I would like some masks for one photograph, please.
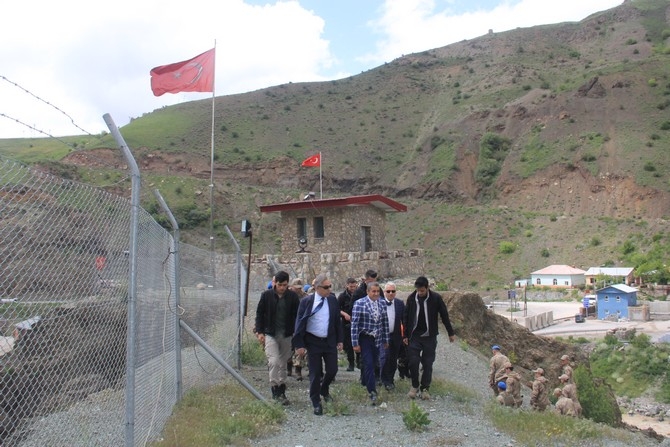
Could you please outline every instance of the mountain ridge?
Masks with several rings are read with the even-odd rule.
[[[301,199],[305,191],[319,191],[319,170],[299,167],[300,161],[316,152],[322,152],[323,189],[328,196],[380,193],[407,203],[410,212],[389,216],[387,244],[390,248],[426,247],[426,273],[454,288],[499,288],[547,264],[595,265],[627,263],[620,246],[630,239],[641,247],[657,234],[665,234],[670,213],[670,185],[666,173],[670,165],[670,60],[668,47],[670,7],[667,0],[633,0],[575,23],[539,26],[496,33],[405,56],[355,76],[328,82],[290,83],[246,93],[216,98],[214,140],[214,199],[217,237],[225,237],[222,226],[248,217],[259,223],[260,254],[277,252],[278,218],[259,214],[258,205]],[[209,208],[208,196],[212,101],[200,100],[159,109],[133,120],[121,129],[150,184],[161,184],[168,202],[185,209],[181,216],[192,216],[193,207],[204,215]],[[86,140],[67,156],[46,168],[56,171],[74,165],[81,169],[113,169],[124,164],[116,152],[102,153],[115,145],[108,134],[99,141]],[[189,242],[209,247],[203,218],[183,235]],[[95,175],[79,172],[80,180],[95,181]],[[513,244],[512,253],[502,250],[502,243]]]

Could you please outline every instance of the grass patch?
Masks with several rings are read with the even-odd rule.
[[[246,336],[242,343],[240,354],[241,362],[246,365],[253,366],[263,366],[268,362],[263,348],[258,341]]]
[[[485,408],[485,412],[497,429],[506,433],[515,439],[519,444],[528,445],[545,445],[549,437],[554,445],[571,445],[576,442],[585,441],[592,441],[596,442],[604,437],[633,443],[633,435],[605,425],[595,423],[589,420],[558,415],[551,412],[536,412],[513,409],[499,405],[492,400]]]
[[[154,447],[195,447],[210,445],[226,445],[237,446],[248,445],[249,438],[255,438],[273,432],[285,418],[282,408],[275,404],[268,404],[255,400],[249,402],[249,392],[236,384],[223,384],[207,390],[194,389],[187,393],[176,407],[163,432],[164,437],[161,441],[151,444]]]

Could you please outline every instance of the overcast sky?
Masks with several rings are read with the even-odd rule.
[[[93,135],[107,129],[101,115],[109,113],[120,128],[132,119],[167,105],[211,97],[211,93],[182,93],[154,97],[150,89],[149,72],[151,68],[188,59],[216,46],[216,96],[247,92],[288,82],[325,81],[355,75],[406,54],[428,50],[486,34],[489,29],[498,32],[520,27],[581,20],[589,15],[621,4],[622,0],[363,0],[201,0],[188,2],[171,0],[117,0],[110,2],[90,0],[23,0],[3,3],[0,33],[0,138],[44,136],[38,132],[15,122],[20,121],[55,136],[84,134],[76,125]],[[59,112],[33,95],[57,107],[69,116]]]

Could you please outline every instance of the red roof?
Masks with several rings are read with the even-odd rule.
[[[535,271],[530,274],[534,275],[583,275],[586,271],[567,265],[551,265],[540,270]]]
[[[407,206],[381,195],[376,194],[372,195],[356,196],[336,198],[307,200],[260,206],[260,212],[271,212],[292,211],[308,209],[321,208],[347,207],[360,206],[374,206],[387,212],[407,212]]]

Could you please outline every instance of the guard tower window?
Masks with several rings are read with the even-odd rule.
[[[317,239],[324,238],[325,233],[324,224],[324,218],[321,216],[317,217],[314,217],[313,221],[314,233],[314,238]]]
[[[302,237],[307,237],[307,219],[305,218],[297,218],[297,238],[299,239]]]

